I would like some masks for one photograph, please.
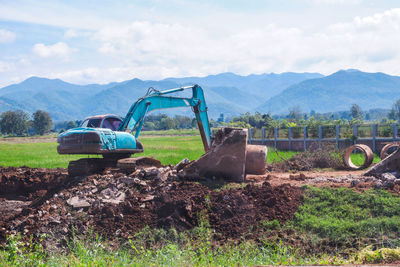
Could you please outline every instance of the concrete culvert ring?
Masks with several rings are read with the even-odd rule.
[[[380,157],[382,160],[398,149],[400,148],[400,144],[398,143],[389,143],[391,144],[386,144],[382,149],[380,155]],[[391,150],[393,151],[388,151]]]
[[[351,169],[356,170],[365,168],[369,167],[372,163],[373,159],[373,153],[369,146],[361,144],[357,144],[352,146],[351,146],[346,149],[344,155],[344,162],[347,167]],[[353,163],[351,159],[351,156],[354,150],[358,150],[364,154],[364,161],[362,165],[358,166]]]

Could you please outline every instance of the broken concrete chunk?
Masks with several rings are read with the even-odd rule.
[[[85,208],[90,207],[90,205],[87,201],[83,199],[82,200],[77,196],[75,196],[67,200],[67,204],[68,204],[74,208],[78,209],[79,208]]]
[[[380,162],[373,166],[364,173],[364,176],[373,176],[378,177],[383,173],[399,172],[400,170],[400,149],[399,149],[394,152],[385,158]]]
[[[141,198],[142,202],[146,202],[151,201],[155,198],[154,197],[153,195],[148,195],[150,196],[146,196],[146,197],[142,199]]]
[[[386,181],[393,181],[397,179],[396,176],[395,177],[392,173],[388,172],[385,172],[387,173],[382,173],[381,176],[381,180]]]
[[[190,160],[186,158],[182,159],[174,168],[176,171],[180,171],[182,169],[191,162],[190,161]]]
[[[126,197],[125,193],[121,192],[118,193],[118,194],[110,198],[111,197],[101,199],[102,202],[105,203],[109,203],[117,205],[120,204],[120,203],[125,201],[125,197]]]

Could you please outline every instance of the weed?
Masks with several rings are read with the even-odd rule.
[[[355,262],[359,262],[365,264],[389,263],[394,263],[392,262],[400,261],[400,248],[381,248],[377,250],[372,250],[372,246],[368,246],[357,254],[356,255],[354,260]]]

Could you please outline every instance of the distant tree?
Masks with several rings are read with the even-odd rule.
[[[389,118],[393,120],[397,120],[400,121],[400,99],[398,99],[393,105],[391,110],[389,114]]]
[[[352,118],[355,119],[362,120],[363,118],[363,113],[361,108],[356,104],[352,104],[351,108],[350,109],[350,113]]]
[[[176,127],[176,125],[173,119],[172,119],[168,117],[164,118],[162,118],[160,122],[160,128],[161,130],[165,130],[172,129]]]
[[[290,120],[293,120],[298,121],[302,119],[303,117],[302,111],[300,106],[296,106],[292,108],[289,111],[289,116],[288,116]]]
[[[1,132],[4,134],[22,135],[27,133],[29,125],[29,115],[21,110],[16,110],[18,111],[11,111],[3,112],[0,117],[0,124]]]
[[[69,129],[76,128],[78,126],[76,122],[74,121],[68,121],[66,124],[66,129],[68,130]]]
[[[41,110],[37,110],[34,114],[33,112],[33,127],[36,133],[40,135],[42,135],[46,132],[52,129],[53,123],[49,114],[49,113],[46,112]]]

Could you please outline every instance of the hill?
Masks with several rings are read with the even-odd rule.
[[[144,81],[137,78],[118,83],[81,85],[71,84],[58,79],[51,79],[32,77],[20,83],[7,86],[0,89],[0,112],[18,109],[31,113],[39,109],[48,111],[55,121],[77,119],[81,119],[88,116],[97,114],[112,113],[124,116],[130,106],[140,97],[144,95],[150,86],[160,90],[173,88],[196,83],[202,86],[205,92],[210,118],[217,118],[221,112],[230,117],[248,111],[253,111],[256,106],[260,105],[271,96],[281,92],[288,86],[311,78],[322,77],[322,75],[314,73],[296,73],[266,74],[242,76],[231,73],[216,74],[203,77],[170,78],[159,81]],[[170,115],[180,114],[191,115],[191,110],[185,108],[162,111]]]
[[[263,104],[255,109],[261,112],[270,112],[274,114],[287,113],[289,109],[298,106],[305,112],[309,112],[313,110],[321,113],[348,110],[353,103],[357,104],[364,110],[383,108],[390,109],[394,101],[400,98],[400,77],[392,76],[382,73],[368,73],[355,70],[341,70],[331,75],[320,78],[306,80],[294,85],[290,86],[279,94],[269,99]]]

